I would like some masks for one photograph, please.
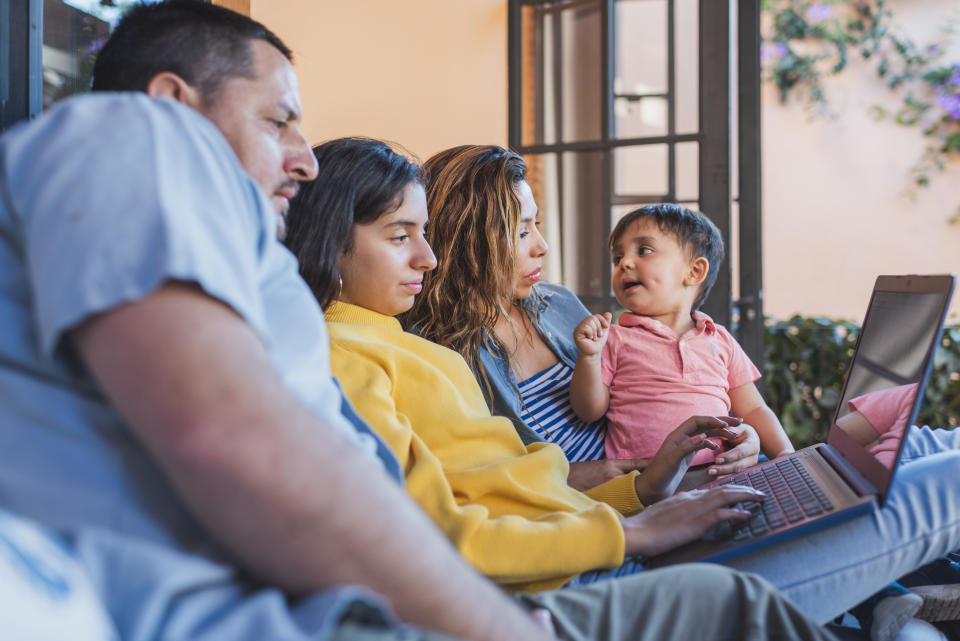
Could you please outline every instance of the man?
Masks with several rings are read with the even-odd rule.
[[[345,404],[329,373],[327,336],[320,311],[275,234],[298,181],[313,179],[317,168],[299,128],[300,100],[288,48],[261,25],[221,8],[190,1],[134,8],[107,43],[95,67],[95,89],[142,92],[107,93],[70,100],[0,140],[0,507],[27,516],[64,536],[96,587],[120,639],[434,638],[428,630],[470,639],[548,638],[545,627],[472,571],[402,492],[396,462]],[[765,632],[819,638],[823,634],[756,579],[713,568],[692,568],[632,579],[649,584],[615,620],[609,620],[608,587],[596,587],[528,598],[526,607],[546,606],[564,638],[581,637],[605,626],[608,638],[635,637],[642,620],[650,638],[683,638],[705,615],[728,638]],[[420,629],[395,627],[397,620],[415,623]]]

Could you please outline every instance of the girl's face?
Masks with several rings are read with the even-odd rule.
[[[515,284],[513,296],[516,299],[524,299],[530,295],[532,286],[541,279],[542,259],[547,252],[548,248],[547,244],[539,230],[539,223],[537,219],[538,209],[527,181],[522,181],[517,185],[516,193],[520,201],[521,209],[516,261]]]
[[[353,245],[350,251],[341,256],[340,267],[343,282],[339,300],[360,306],[385,315],[394,316],[409,310],[422,288],[423,274],[436,266],[436,259],[423,234],[428,218],[424,188],[420,184],[411,183],[403,190],[403,203],[397,210],[382,216],[372,223],[353,226]]]

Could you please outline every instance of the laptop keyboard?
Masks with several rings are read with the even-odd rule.
[[[812,477],[800,459],[796,457],[791,457],[762,468],[755,468],[721,481],[720,485],[734,484],[749,486],[766,493],[766,497],[762,504],[755,508],[753,516],[747,521],[727,521],[714,526],[705,538],[709,540],[721,540],[726,539],[743,540],[777,530],[793,523],[833,510],[834,506]],[[741,505],[737,505],[745,509],[751,509]]]

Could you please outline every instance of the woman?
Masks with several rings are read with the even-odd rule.
[[[392,315],[412,305],[421,279],[436,262],[422,235],[427,222],[423,195],[413,168],[408,181],[388,179],[410,163],[375,141],[335,141],[314,150],[321,168],[318,180],[306,186],[290,208],[291,247],[322,247],[332,251],[299,255],[304,272],[328,273],[332,280],[309,284],[334,299],[327,307],[332,346],[332,366],[358,411],[387,440],[406,472],[407,489],[456,546],[478,569],[512,589],[538,590],[583,581],[587,567],[612,567],[631,554],[653,555],[695,539],[720,520],[748,517],[730,505],[757,496],[732,486],[671,496],[694,451],[704,446],[704,433],[731,438],[720,419],[700,417],[677,428],[642,475],[631,473],[597,487],[588,494],[610,503],[597,503],[565,486],[566,460],[556,445],[523,445],[508,419],[490,417],[481,390],[461,356],[402,331]],[[960,466],[960,433],[954,431],[949,442],[925,429],[909,436],[905,464],[884,508],[827,529],[730,560],[725,564],[765,576],[818,621],[826,622],[893,580],[960,545],[960,504],[955,470]],[[326,206],[332,203],[381,203],[370,209]],[[361,182],[381,196],[370,199],[357,187]],[[726,454],[746,458],[739,445]],[[378,189],[387,182],[398,186],[392,191]],[[627,562],[619,572],[637,571]],[[310,227],[315,238],[301,236]]]
[[[752,490],[736,487],[669,499],[695,450],[714,445],[703,434],[735,440],[743,433],[736,420],[698,417],[677,429],[643,474],[622,475],[583,494],[566,485],[567,462],[559,447],[539,443],[525,447],[508,419],[491,416],[474,375],[457,353],[402,330],[394,316],[410,309],[420,291],[423,276],[437,265],[423,232],[427,222],[426,200],[416,166],[378,140],[350,139],[331,141],[314,149],[320,175],[291,202],[286,243],[300,257],[301,271],[325,308],[330,333],[332,369],[357,409],[396,454],[405,472],[409,492],[476,568],[509,588],[537,591],[562,586],[587,570],[621,567],[625,558],[637,554],[652,555],[698,537],[721,518],[747,518],[749,512],[731,507],[735,502],[759,498]],[[740,443],[729,454],[744,460],[754,451],[749,443]]]
[[[586,489],[645,465],[641,459],[602,460],[605,424],[581,422],[571,409],[568,390],[578,352],[573,339],[574,327],[590,313],[570,290],[558,285],[539,282],[546,243],[539,230],[538,209],[526,179],[526,164],[517,153],[495,146],[461,146],[439,153],[426,162],[428,210],[432,219],[427,238],[439,254],[439,268],[425,276],[423,294],[401,321],[423,337],[459,352],[473,369],[493,413],[510,418],[526,444],[542,441],[558,443],[571,462],[569,484],[580,489]],[[735,464],[721,459],[712,474],[725,474],[756,462],[755,458]],[[706,472],[691,481],[705,481]],[[753,448],[754,433],[747,432]]]

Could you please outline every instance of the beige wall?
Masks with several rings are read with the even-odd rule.
[[[833,116],[811,120],[799,104],[781,105],[772,86],[765,86],[763,101],[763,179],[765,308],[768,313],[781,318],[797,312],[861,320],[873,279],[879,273],[929,273],[960,272],[960,225],[948,225],[946,221],[960,204],[960,162],[954,162],[947,173],[933,175],[931,187],[918,192],[915,201],[905,197],[910,168],[926,146],[920,129],[903,127],[890,122],[875,122],[867,113],[872,104],[896,105],[895,95],[887,91],[876,76],[875,64],[857,63],[827,84]],[[953,10],[956,0],[894,0],[888,3],[899,26],[918,43],[932,42],[941,23]],[[949,322],[960,323],[960,295],[956,295]],[[960,60],[960,48],[954,47],[950,60]]]
[[[275,30],[295,52],[305,114],[305,130],[311,143],[346,135],[367,135],[397,142],[424,158],[449,146],[467,143],[507,143],[506,0],[251,0],[251,16]]]

